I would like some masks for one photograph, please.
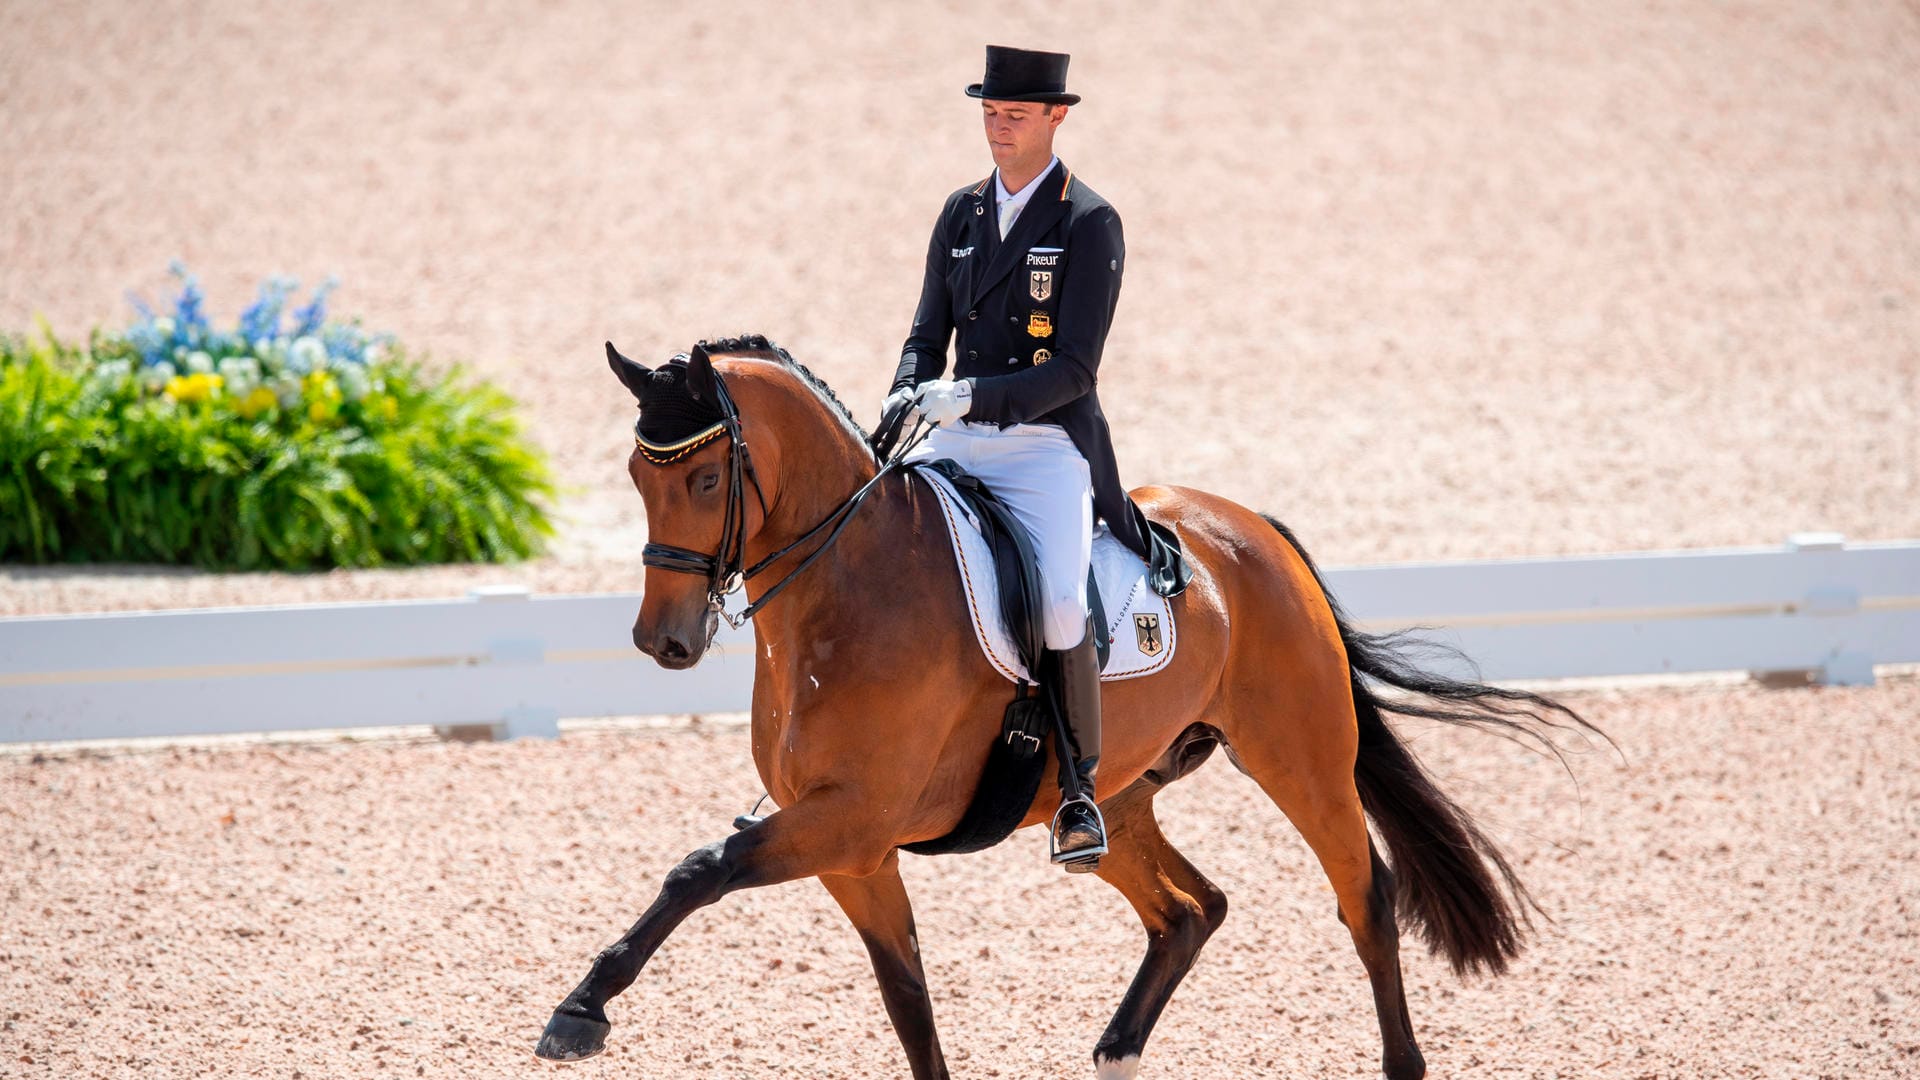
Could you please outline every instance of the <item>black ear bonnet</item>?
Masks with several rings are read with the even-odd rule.
[[[644,455],[652,462],[665,464],[683,457],[724,431],[724,414],[716,401],[697,399],[691,391],[688,371],[689,357],[683,354],[648,373],[642,395],[640,416],[635,428],[637,442]]]

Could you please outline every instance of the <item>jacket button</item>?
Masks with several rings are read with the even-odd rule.
[[[977,360],[977,350],[968,350],[967,356],[969,360]]]
[[[968,316],[967,316],[970,321],[977,320],[979,313],[977,309],[969,311]]]

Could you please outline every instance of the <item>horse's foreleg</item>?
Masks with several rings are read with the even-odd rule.
[[[897,855],[890,855],[879,871],[862,878],[828,875],[820,879],[849,918],[867,948],[887,1012],[908,1058],[914,1080],[943,1080],[949,1075],[939,1043],[918,946],[910,902],[899,873]]]
[[[1148,934],[1147,952],[1128,991],[1093,1052],[1098,1080],[1128,1080],[1136,1074],[1141,1053],[1157,1020],[1209,937],[1224,922],[1228,899],[1169,843],[1157,825],[1151,804],[1159,786],[1143,778],[1102,806],[1109,828],[1109,852],[1102,859],[1096,873],[1121,892],[1137,912]]]
[[[734,891],[828,873],[867,874],[880,864],[892,846],[883,839],[876,842],[853,827],[856,816],[832,799],[821,797],[779,811],[753,827],[691,853],[668,874],[656,900],[624,936],[597,956],[586,978],[557,1007],[535,1051],[540,1057],[556,1060],[577,1060],[601,1052],[610,1026],[604,1011],[606,1003],[630,986],[655,951],[688,915]]]

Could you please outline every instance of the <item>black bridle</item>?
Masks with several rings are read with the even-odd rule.
[[[855,511],[885,476],[901,467],[907,455],[932,430],[918,417],[898,452],[886,457],[876,474],[822,520],[797,539],[743,570],[746,536],[745,484],[751,482],[765,519],[768,513],[763,491],[752,464],[737,409],[718,372],[713,372],[715,403],[722,418],[717,424],[671,446],[655,446],[636,434],[636,442],[643,457],[653,464],[669,464],[690,454],[716,437],[728,438],[728,487],[719,548],[712,555],[650,541],[642,550],[644,566],[707,577],[709,609],[738,630],[814,562],[836,541]],[[737,615],[725,611],[724,598],[821,533],[831,529],[818,548]],[[907,417],[904,408],[885,418],[873,442],[877,455],[891,450]]]

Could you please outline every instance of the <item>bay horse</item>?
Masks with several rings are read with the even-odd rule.
[[[829,389],[784,351],[758,336],[703,344],[655,372],[608,349],[609,361],[649,417],[720,415],[725,422],[672,446],[638,444],[627,470],[645,505],[650,543],[634,645],[669,670],[697,665],[717,628],[717,593],[749,562],[789,576],[745,582],[756,615],[751,727],[752,759],[778,811],[690,854],[668,873],[656,900],[556,1008],[535,1051],[542,1058],[573,1061],[601,1052],[610,1030],[605,1005],[628,987],[682,919],[734,891],[816,876],[850,920],[869,953],[882,998],[916,1080],[948,1076],[898,860],[900,846],[947,835],[970,802],[1011,692],[977,647],[941,511],[929,488],[878,460],[864,432]],[[1194,575],[1172,602],[1180,648],[1164,672],[1104,686],[1104,738],[1099,780],[1111,847],[1094,872],[1128,899],[1147,930],[1146,957],[1092,1055],[1097,1078],[1132,1077],[1161,1010],[1227,913],[1227,898],[1161,834],[1153,799],[1221,747],[1291,820],[1321,864],[1372,989],[1389,1079],[1414,1080],[1425,1073],[1402,989],[1396,913],[1459,972],[1502,972],[1522,946],[1533,902],[1496,845],[1436,786],[1382,717],[1394,712],[1550,741],[1553,731],[1590,727],[1568,708],[1536,694],[1431,676],[1409,661],[1403,639],[1355,632],[1327,592],[1305,550],[1280,522],[1196,489],[1145,486],[1132,494],[1153,520],[1176,524]],[[1042,787],[1021,827],[1049,820],[1054,794]],[[1368,832],[1370,818],[1390,857],[1383,861]],[[847,511],[853,491],[869,498]]]

